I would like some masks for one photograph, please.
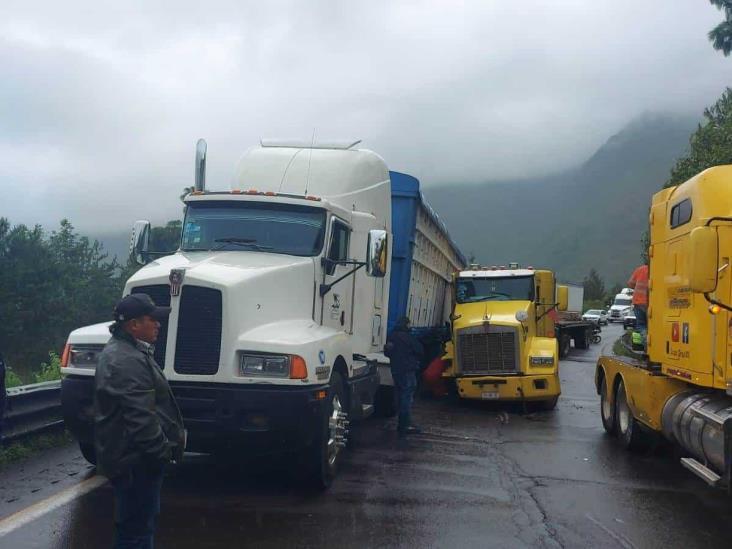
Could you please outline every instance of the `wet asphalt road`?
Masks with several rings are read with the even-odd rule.
[[[658,450],[652,455],[634,455],[621,450],[602,430],[593,382],[594,362],[603,344],[586,352],[575,351],[561,366],[562,394],[556,412],[525,413],[520,406],[424,400],[417,402],[416,417],[426,432],[405,442],[397,440],[392,426],[382,420],[370,420],[354,429],[353,447],[347,452],[340,475],[327,493],[311,494],[297,487],[295,466],[286,459],[233,466],[214,463],[208,456],[193,456],[166,479],[157,548],[295,547],[683,547],[730,547],[732,538],[732,500],[712,490],[683,469],[671,450]],[[113,508],[110,487],[103,486],[1,537],[0,548],[97,548],[110,546]],[[60,448],[0,472],[0,517],[6,517],[94,474],[73,447]],[[619,325],[603,329],[604,341],[612,341],[620,332]]]

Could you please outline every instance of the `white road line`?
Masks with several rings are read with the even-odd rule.
[[[95,476],[73,486],[17,512],[0,521],[0,538],[56,509],[102,486],[107,483],[107,477]]]

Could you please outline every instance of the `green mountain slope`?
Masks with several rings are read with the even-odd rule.
[[[650,197],[662,187],[675,161],[687,148],[689,136],[697,123],[695,119],[670,115],[651,114],[640,117],[611,138],[584,164],[563,174],[528,180],[502,182],[488,180],[482,184],[445,184],[426,189],[427,199],[445,221],[453,237],[466,254],[474,254],[481,264],[500,265],[512,261],[555,270],[563,281],[581,281],[591,268],[597,268],[607,285],[625,281],[640,259],[640,239],[646,227]]]

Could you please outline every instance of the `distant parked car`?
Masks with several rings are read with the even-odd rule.
[[[608,325],[607,313],[605,310],[595,309],[590,309],[585,312],[582,316],[582,320],[593,322],[599,325]]]
[[[635,327],[636,325],[636,320],[635,313],[631,311],[623,317],[623,328],[626,329],[630,327]]]

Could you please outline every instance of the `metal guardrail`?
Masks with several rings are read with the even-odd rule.
[[[4,417],[3,436],[2,441],[7,442],[19,439],[29,435],[39,433],[63,425],[60,396],[61,380],[22,386],[8,389]]]

